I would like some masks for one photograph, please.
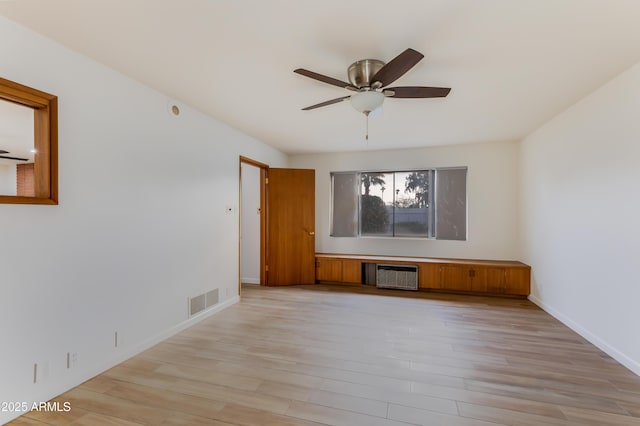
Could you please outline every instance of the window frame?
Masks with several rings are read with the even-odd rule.
[[[468,172],[468,166],[455,166],[453,167],[431,167],[412,169],[374,170],[346,171],[336,171],[330,172],[330,237],[337,238],[350,238],[367,239],[371,238],[392,239],[431,240],[468,241],[468,188],[467,184]],[[395,230],[395,214],[389,219],[394,222],[391,226],[392,230],[390,234],[376,234],[362,233],[362,183],[361,176],[365,174],[389,174],[394,176],[394,188],[396,184],[396,174],[415,173],[428,173],[429,177],[428,203],[429,207],[427,221],[428,230],[426,235],[397,234]],[[464,205],[465,209],[464,216],[464,238],[447,238],[438,235],[438,172],[444,172],[449,170],[464,170],[465,174],[464,193]],[[354,235],[334,235],[335,218],[334,213],[335,194],[334,179],[335,175],[355,175],[358,187],[356,192],[357,200],[357,222]],[[395,211],[397,201],[396,198],[397,194],[394,194],[392,203]]]
[[[12,195],[0,195],[0,204],[25,204],[58,205],[58,109],[57,96],[14,82],[0,77],[0,100],[11,102],[33,109],[34,115],[34,146],[36,153],[34,163],[34,176],[35,196],[31,197]]]

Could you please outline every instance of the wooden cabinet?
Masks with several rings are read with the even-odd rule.
[[[530,267],[518,262],[505,262],[502,266],[482,264],[448,264],[440,266],[440,289],[444,290],[491,294],[521,296],[528,296],[530,291]]]
[[[342,280],[342,260],[335,258],[316,258],[316,281],[326,281],[337,282]]]
[[[450,290],[461,291],[471,291],[472,287],[471,283],[473,278],[472,273],[470,268],[462,266],[450,265],[444,265],[440,267],[440,281],[443,285],[439,288]]]
[[[441,283],[439,269],[438,265],[433,263],[418,263],[418,283],[420,289],[437,289],[441,287]]]
[[[380,256],[338,255],[316,254],[316,281],[337,283],[349,285],[360,285],[362,281],[362,271],[363,263],[393,264],[403,265],[409,264],[418,266],[418,279],[419,289],[433,291],[516,296],[528,296],[530,291],[530,267],[520,262],[509,261],[423,258],[415,258]]]
[[[482,268],[477,285],[477,290],[474,287],[474,291],[478,291],[500,294],[505,293],[506,285],[506,268],[489,267],[487,268]]]
[[[515,295],[528,296],[530,293],[530,267],[526,266],[515,268],[508,268],[505,273],[505,281],[504,294],[511,295]]]
[[[345,259],[333,257],[316,257],[316,281],[321,281],[337,283],[352,284],[361,285],[362,267],[362,261],[354,259]]]
[[[456,291],[464,291],[471,292],[501,294],[505,293],[506,273],[506,269],[498,267],[486,267],[479,265],[461,265],[449,264],[440,267],[440,281],[442,284],[441,289]]]
[[[362,283],[362,263],[360,260],[348,259],[342,259],[342,281],[347,283],[360,284]]]

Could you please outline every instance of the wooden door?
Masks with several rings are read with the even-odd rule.
[[[267,195],[267,285],[271,286],[305,284],[315,284],[315,171],[304,169],[287,169],[269,168],[268,172]]]

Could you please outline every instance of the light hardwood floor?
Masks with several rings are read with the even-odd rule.
[[[70,401],[73,410],[65,414],[29,413],[10,425],[317,425],[431,425],[438,426],[481,425],[640,425],[640,378],[526,300],[446,295],[319,285],[283,288],[244,287],[241,302],[54,399],[61,402]]]

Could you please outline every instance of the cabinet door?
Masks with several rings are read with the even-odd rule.
[[[420,263],[419,266],[419,288],[426,288],[437,289],[441,288],[441,283],[439,271],[439,267],[437,264],[427,263]]]
[[[498,294],[503,294],[505,290],[505,268],[487,267],[474,267],[472,270],[472,289],[474,292],[478,292]]]
[[[513,295],[526,296],[530,295],[530,268],[520,267],[522,268],[509,268],[506,272],[505,294]]]
[[[342,281],[346,283],[361,284],[362,282],[362,261],[353,259],[342,259]]]
[[[316,258],[316,281],[323,281],[338,282],[342,281],[342,260],[338,259],[328,258]]]
[[[466,266],[454,265],[444,265],[440,267],[441,285],[443,289],[463,291],[471,291],[470,269]]]

